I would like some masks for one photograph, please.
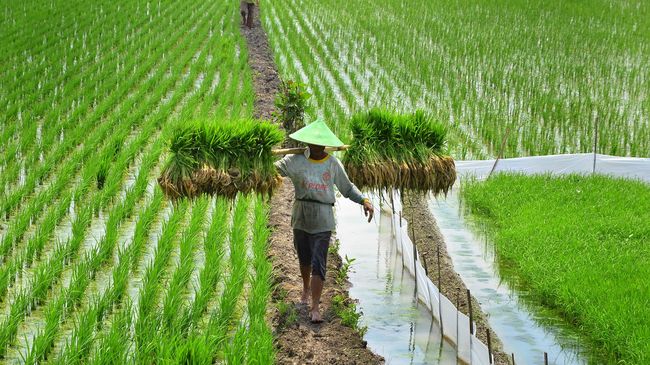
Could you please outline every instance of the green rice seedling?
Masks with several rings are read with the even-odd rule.
[[[598,358],[597,362],[644,363],[650,362],[650,308],[647,304],[650,292],[647,279],[650,275],[650,230],[647,223],[650,219],[650,188],[647,183],[597,175],[589,176],[572,175],[560,177],[547,175],[525,176],[514,174],[498,174],[484,182],[471,181],[463,183],[460,194],[473,216],[488,227],[487,234],[493,242],[502,277],[527,293],[527,297],[535,304],[558,313],[585,335]]]
[[[270,150],[283,140],[283,134],[276,126],[269,123],[250,120],[243,120],[236,122],[203,121],[187,123],[177,129],[172,136],[171,155],[159,179],[159,183],[168,196],[173,198],[181,196],[195,196],[201,193],[221,195],[232,198],[239,192],[247,193],[253,191],[269,194],[278,184],[278,176],[273,165],[274,158]]]
[[[355,115],[350,122],[350,127],[353,137],[352,144],[342,160],[350,179],[360,188],[381,191],[389,189],[396,189],[420,192],[431,191],[435,194],[448,191],[456,180],[454,160],[444,156],[446,129],[443,125],[421,111],[408,115],[401,115],[378,109],[374,109],[369,112]]]
[[[197,247],[201,242],[208,202],[207,196],[204,195],[195,201],[192,208],[192,215],[189,225],[181,237],[180,248],[180,262],[179,266],[172,275],[167,292],[162,304],[163,333],[173,336],[181,334],[190,324],[190,320],[189,311],[185,311],[185,293],[194,269],[194,254]]]
[[[230,233],[230,274],[225,283],[222,295],[219,300],[218,307],[216,311],[212,313],[204,333],[207,338],[206,340],[213,346],[212,353],[215,358],[222,358],[228,333],[237,315],[237,305],[246,280],[248,269],[246,262],[246,252],[248,201],[245,196],[239,195],[236,201],[234,210],[232,227]]]
[[[177,234],[177,231],[183,217],[189,205],[188,201],[184,199],[179,202],[170,218],[165,224],[154,255],[154,259],[150,266],[147,267],[143,279],[143,283],[140,292],[137,311],[138,315],[134,326],[136,347],[135,348],[135,357],[136,361],[144,361],[155,356],[154,338],[158,335],[158,330],[160,326],[160,320],[157,316],[156,311],[158,295],[161,285],[160,279],[161,279],[173,248],[173,241]]]
[[[195,298],[192,304],[190,316],[192,325],[197,326],[200,319],[207,309],[209,301],[214,294],[216,286],[223,274],[223,259],[225,252],[224,246],[227,234],[229,203],[224,197],[217,197],[215,200],[215,205],[210,226],[205,238],[204,243],[205,260],[206,264],[199,274],[199,287],[195,294]]]
[[[118,312],[111,325],[110,330],[102,335],[98,340],[98,345],[94,348],[93,353],[89,360],[89,364],[95,364],[99,365],[106,364],[124,364],[128,363],[129,359],[127,355],[130,349],[131,329],[133,319],[131,315],[132,311],[132,305],[130,301],[127,301]]]
[[[238,365],[246,363],[246,333],[247,329],[243,326],[240,326],[236,331],[231,341],[227,345],[224,354],[225,362],[228,364]]]
[[[268,240],[270,236],[270,231],[268,227],[268,210],[262,198],[258,196],[255,204],[253,228],[253,264],[254,272],[251,279],[251,288],[248,300],[248,318],[249,324],[246,333],[246,362],[251,363],[273,363],[275,354],[272,333],[266,321],[267,304],[271,298],[272,266],[268,258]]]
[[[106,160],[102,160],[99,164],[96,174],[97,189],[101,190],[104,186],[108,173],[108,163]]]

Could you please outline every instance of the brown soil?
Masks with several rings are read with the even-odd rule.
[[[324,290],[321,299],[324,323],[312,325],[307,307],[299,303],[302,290],[302,282],[299,272],[298,259],[292,244],[291,212],[294,196],[294,190],[290,181],[286,179],[276,191],[271,201],[270,224],[273,230],[270,240],[270,255],[274,268],[274,275],[276,284],[269,313],[275,336],[278,364],[374,364],[383,363],[383,359],[369,350],[359,334],[351,328],[344,326],[331,310],[332,297],[338,294],[348,297],[347,288],[335,284],[334,276],[342,261],[338,255],[330,253],[328,257],[328,271]],[[249,49],[249,64],[253,71],[254,90],[256,94],[255,118],[270,119],[274,106],[274,98],[280,82],[268,45],[266,34],[260,24],[259,15],[256,11],[253,29],[241,26],[241,31],[247,41]],[[296,314],[293,320],[290,316],[292,312]],[[279,307],[285,308],[281,313]]]
[[[254,118],[270,119],[272,111],[274,110],[274,102],[275,96],[279,89],[280,79],[269,47],[266,33],[261,25],[258,8],[256,7],[254,13],[254,25],[252,29],[242,25],[241,24],[240,29],[248,44],[248,48],[249,66],[251,67],[253,76],[253,85],[255,93],[254,110]]]
[[[421,196],[413,196],[405,195],[403,199],[403,217],[412,225],[415,236],[409,231],[409,236],[416,245],[419,253],[428,271],[429,278],[440,288],[442,293],[454,303],[458,303],[457,307],[463,313],[468,315],[467,288],[460,277],[454,270],[451,259],[448,254],[444,240],[435,220],[429,209],[425,198]],[[471,297],[473,317],[477,327],[475,331],[482,342],[487,344],[487,330],[490,329],[492,346],[495,364],[510,364],[509,356],[503,352],[501,342],[489,326],[486,314],[481,310],[479,301]],[[438,275],[438,247],[440,251],[440,275]]]
[[[348,297],[347,288],[336,285],[334,278],[336,270],[341,266],[342,260],[337,254],[329,253],[328,258],[328,268],[325,286],[321,299],[321,306],[324,310],[324,322],[320,324],[310,324],[308,307],[300,303],[300,295],[302,291],[302,283],[299,273],[298,259],[293,246],[290,222],[294,193],[293,185],[286,178],[281,188],[277,190],[272,199],[270,223],[273,228],[270,253],[273,259],[275,275],[278,285],[273,298],[275,306],[283,302],[289,306],[289,311],[294,310],[298,318],[293,321],[276,309],[273,314],[273,325],[275,330],[278,352],[277,363],[282,364],[374,364],[383,363],[383,359],[370,351],[358,333],[352,329],[341,324],[340,320],[331,310],[332,297],[338,294]]]

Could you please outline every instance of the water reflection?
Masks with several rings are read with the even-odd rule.
[[[348,274],[351,283],[350,296],[359,301],[359,309],[363,312],[362,324],[369,328],[365,337],[371,350],[385,358],[387,364],[457,364],[455,346],[442,339],[440,328],[426,307],[415,299],[415,288],[414,277],[402,266],[402,257],[397,251],[391,230],[391,217],[389,212],[382,212],[377,219],[370,224],[365,223],[359,206],[344,199],[340,199],[337,208],[337,236],[340,241],[340,254],[355,259],[353,270]]]

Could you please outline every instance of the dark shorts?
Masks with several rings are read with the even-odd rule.
[[[308,266],[312,266],[312,275],[319,275],[324,282],[326,275],[327,256],[331,235],[330,231],[311,234],[298,229],[293,229],[293,242],[299,258],[300,265],[301,267]]]

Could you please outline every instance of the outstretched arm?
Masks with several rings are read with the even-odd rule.
[[[280,175],[284,177],[290,176],[290,163],[289,156],[285,156],[285,157],[279,160],[274,163]]]
[[[334,183],[343,196],[359,204],[363,205],[365,217],[368,217],[368,222],[370,222],[374,215],[374,209],[369,199],[364,197],[360,191],[349,179],[341,163],[337,160],[335,165],[336,170],[334,176],[335,178]]]

